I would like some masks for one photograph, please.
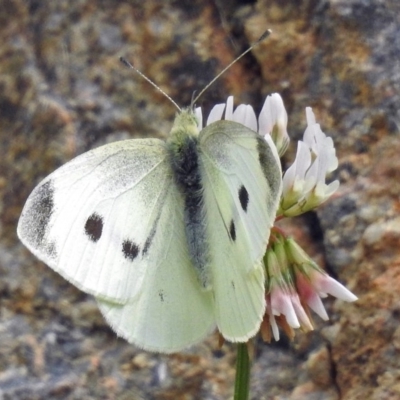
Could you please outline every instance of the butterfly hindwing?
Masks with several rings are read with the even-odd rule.
[[[165,204],[162,208],[153,240],[153,246],[160,250],[157,254],[150,251],[148,269],[143,282],[143,290],[138,297],[124,305],[119,305],[98,299],[99,306],[105,318],[119,335],[147,350],[169,353],[180,350],[203,339],[215,326],[213,298],[211,291],[204,291],[199,282],[198,276],[190,259],[185,233],[183,198],[172,183],[170,188],[166,191],[163,200]]]
[[[268,144],[256,133],[240,124],[229,121],[219,121],[203,129],[199,138],[203,169],[204,198],[207,215],[210,250],[212,257],[211,270],[215,303],[215,310],[217,325],[224,337],[232,341],[243,341],[255,334],[259,327],[265,310],[264,292],[265,292],[262,258],[266,250],[270,229],[273,224],[281,190],[281,169]]]

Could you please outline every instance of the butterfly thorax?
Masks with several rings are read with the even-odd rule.
[[[177,114],[168,139],[167,141],[168,145],[178,145],[184,141],[187,136],[197,137],[199,133],[198,122],[196,117],[191,109],[184,109]]]
[[[201,285],[205,288],[210,288],[208,268],[209,268],[209,245],[207,241],[205,206],[204,205],[201,159],[198,142],[198,136],[199,132],[196,118],[192,111],[189,109],[181,112],[177,115],[168,140],[167,145],[169,153],[171,166],[173,173],[175,182],[184,201],[184,213],[185,231],[190,257],[196,270]]]
[[[199,171],[198,136],[199,132],[196,117],[190,109],[185,109],[177,114],[167,142],[167,147],[169,152],[172,169],[174,173],[176,182],[184,193],[191,187],[195,187],[196,190],[202,190],[199,186],[201,179]]]

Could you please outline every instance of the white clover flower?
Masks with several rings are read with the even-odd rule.
[[[279,340],[279,332],[275,318],[277,316],[282,316],[290,327],[295,329],[301,327],[307,331],[314,329],[303,307],[292,278],[292,274],[289,268],[289,264],[283,243],[277,241],[272,248],[267,250],[265,261],[267,280],[267,295],[266,297],[267,307],[266,311],[275,340]]]
[[[347,302],[353,302],[358,298],[346,288],[319,268],[304,251],[294,240],[289,238],[285,242],[285,246],[287,250],[287,254],[292,266],[294,272],[297,290],[301,299],[315,312],[324,320],[328,320],[328,316],[321,300],[329,294]]]
[[[293,239],[287,238],[282,234],[275,231],[272,235],[272,244],[268,249],[264,259],[266,270],[266,299],[267,305],[262,328],[263,337],[270,338],[270,330],[275,340],[279,340],[279,334],[278,325],[280,325],[291,338],[295,335],[293,329],[300,328],[306,331],[314,330],[309,315],[309,308],[324,320],[329,319],[321,299],[330,294],[344,301],[351,302],[358,300],[356,296],[342,285],[318,267]]]
[[[338,164],[338,160],[336,156],[333,140],[322,132],[320,125],[316,123],[314,115],[311,108],[307,107],[306,110],[307,123],[308,125],[303,137],[303,141],[299,141],[295,161],[288,169],[284,175],[283,180],[283,190],[281,204],[278,214],[289,217],[299,215],[316,207],[322,203],[334,193],[339,186],[339,181],[336,180],[329,184],[325,183],[326,175],[337,168]]]

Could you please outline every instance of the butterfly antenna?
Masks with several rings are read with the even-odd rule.
[[[261,42],[269,36],[272,32],[272,30],[268,29],[261,35],[259,39],[255,42],[246,50],[230,63],[216,76],[205,86],[195,98],[196,99],[192,100],[191,107],[192,108],[197,101],[212,84],[218,79],[234,64]]]
[[[127,67],[132,69],[137,73],[149,83],[157,90],[163,94],[180,112],[182,110],[181,109],[175,101],[165,92],[157,85],[140,71],[136,68],[128,61],[123,57],[120,57],[120,62],[122,62]]]

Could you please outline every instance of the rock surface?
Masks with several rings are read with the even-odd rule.
[[[266,93],[281,92],[289,114],[289,131],[292,139],[300,139],[305,127],[305,107],[311,105],[323,130],[335,140],[340,166],[334,177],[342,181],[338,192],[316,212],[291,222],[291,233],[316,260],[360,298],[350,305],[328,299],[324,302],[332,319],[326,324],[315,318],[316,331],[308,334],[298,333],[293,343],[286,340],[270,345],[257,341],[252,378],[252,399],[278,400],[355,399],[389,400],[400,398],[400,201],[400,73],[400,3],[396,0],[333,0],[230,2],[215,1],[127,2],[3,0],[0,7],[0,248],[0,399],[229,399],[233,389],[235,348],[227,343],[219,350],[216,336],[180,354],[164,356],[143,352],[115,336],[102,318],[92,297],[86,296],[32,256],[17,240],[15,229],[22,206],[30,191],[44,176],[74,156],[101,144],[132,137],[167,137],[175,111],[172,103],[117,61],[121,55],[132,61],[181,105],[189,105],[193,90],[199,90],[268,27],[275,33],[230,69],[199,101],[206,110],[232,93],[237,102],[249,103],[259,110]],[[285,161],[291,162],[296,148],[293,142]]]

